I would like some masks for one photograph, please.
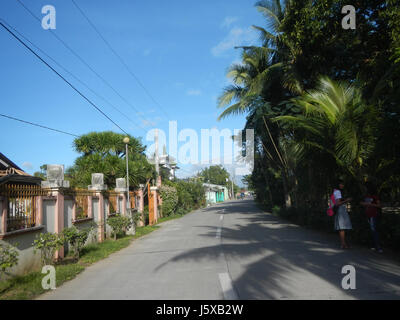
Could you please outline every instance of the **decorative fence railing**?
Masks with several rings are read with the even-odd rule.
[[[75,219],[78,220],[89,218],[90,204],[89,206],[91,196],[95,195],[95,192],[90,190],[82,189],[64,189],[63,192],[64,196],[70,196],[75,202]]]
[[[39,197],[55,197],[54,190],[35,185],[0,185],[0,200],[4,204],[2,205],[5,221],[3,228],[1,228],[0,233],[5,232],[5,233],[35,227],[42,223],[41,220],[42,214],[40,214],[42,200],[39,201]],[[99,197],[99,191],[93,190],[66,188],[59,188],[58,192],[68,199],[73,200],[74,205],[72,217],[74,221],[93,218],[93,205],[92,198]],[[100,191],[103,195],[106,201],[106,205],[105,209],[108,215],[122,214],[126,214],[125,206],[127,205],[126,200],[126,193],[107,190],[109,191]],[[136,210],[143,209],[143,204],[139,204],[143,201],[143,196],[139,196],[139,191],[129,192],[130,208]]]
[[[37,222],[37,207],[38,209],[37,201],[39,196],[44,196],[48,195],[48,190],[43,189],[39,186],[33,185],[4,185],[0,187],[0,195],[7,198],[6,206],[7,214],[6,218],[7,220],[7,232],[30,228],[36,226]]]
[[[139,205],[139,197],[138,192],[134,191],[136,192],[132,192],[128,193],[130,194],[130,208],[136,210],[138,209]]]
[[[122,212],[122,197],[120,193],[112,191],[107,191],[106,194],[107,198],[108,196],[109,204],[109,213],[110,215],[117,214],[121,214]]]

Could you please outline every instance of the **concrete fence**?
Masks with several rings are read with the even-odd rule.
[[[9,271],[14,275],[21,275],[34,270],[38,270],[41,266],[40,252],[34,253],[33,242],[41,232],[61,233],[64,228],[74,226],[80,229],[95,226],[86,243],[101,242],[110,236],[111,229],[106,222],[107,218],[116,214],[126,215],[130,214],[129,209],[133,209],[142,214],[137,226],[144,226],[143,210],[144,206],[144,187],[134,192],[130,192],[130,203],[127,202],[127,189],[117,188],[112,191],[106,190],[104,185],[90,185],[87,190],[69,188],[63,181],[54,186],[47,182],[42,187],[17,185],[11,186],[2,186],[0,194],[0,243],[7,243],[15,247],[19,253],[19,263]],[[56,253],[56,258],[63,258],[69,249],[66,245]],[[157,197],[156,190],[151,190],[152,198]],[[149,213],[153,217],[157,217],[157,211]]]

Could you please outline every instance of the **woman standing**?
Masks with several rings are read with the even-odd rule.
[[[335,230],[339,231],[340,240],[342,249],[348,249],[349,247],[346,242],[345,237],[345,230],[351,230],[352,226],[349,215],[347,211],[346,204],[352,200],[351,198],[344,199],[342,195],[343,189],[344,189],[344,185],[343,181],[339,181],[336,189],[334,189],[335,206],[337,206],[335,217]]]

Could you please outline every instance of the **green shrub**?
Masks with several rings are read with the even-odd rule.
[[[121,235],[119,234],[125,235],[127,230],[132,226],[133,222],[131,217],[125,216],[117,215],[107,219],[107,224],[111,227],[113,236],[115,241],[117,239],[117,235]]]
[[[40,233],[37,238],[33,243],[35,253],[39,249],[41,253],[42,265],[48,265],[53,264],[55,252],[59,249],[64,245],[64,240],[63,236],[55,233]]]
[[[75,258],[79,258],[81,252],[87,240],[89,235],[92,230],[92,228],[88,228],[80,230],[78,229],[74,226],[73,226],[69,228],[65,228],[63,231],[64,240],[69,243],[69,244],[72,249]]]
[[[8,244],[4,243],[0,243],[0,281],[3,277],[3,276],[8,274],[7,271],[8,269],[13,267],[14,266],[18,263],[18,257],[19,253],[17,251],[14,247]]]
[[[163,216],[169,216],[174,213],[178,203],[178,197],[177,190],[175,187],[166,185],[162,185],[160,188],[160,193],[162,200],[162,210]]]

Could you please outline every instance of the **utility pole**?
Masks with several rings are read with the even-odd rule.
[[[128,156],[128,145],[130,141],[129,137],[125,137],[123,140],[126,146],[126,179],[127,197],[127,208],[128,214],[130,214],[133,222],[133,213],[131,209],[130,201],[129,184],[129,175]],[[133,234],[135,234],[136,228],[134,222],[132,226],[133,232]]]
[[[155,132],[155,167],[157,174],[157,180],[158,182],[159,172],[159,166],[158,149],[158,129],[156,129]]]
[[[127,196],[127,208],[130,209],[130,202],[129,185],[129,176],[128,159],[128,145],[130,141],[129,137],[125,137],[123,140],[126,146],[126,178]]]
[[[233,183],[234,175],[231,182],[231,189],[232,195],[232,199],[234,199],[234,192]]]

